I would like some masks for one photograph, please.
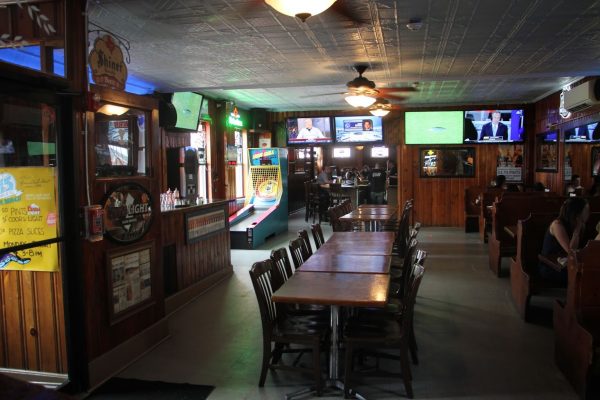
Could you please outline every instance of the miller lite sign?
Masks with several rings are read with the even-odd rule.
[[[98,85],[118,90],[124,90],[127,77],[127,68],[124,60],[122,51],[119,46],[115,41],[111,35],[104,35],[96,39],[92,50],[89,55],[88,60],[91,69],[94,82]]]

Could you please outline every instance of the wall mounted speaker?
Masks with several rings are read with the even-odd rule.
[[[177,121],[177,113],[175,108],[173,104],[163,100],[159,100],[159,126],[166,128],[171,128],[175,126]]]

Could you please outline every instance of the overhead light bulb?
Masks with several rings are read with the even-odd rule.
[[[265,0],[266,3],[280,13],[293,17],[297,17],[304,22],[310,17],[321,13],[331,7],[336,0],[301,0],[303,1],[295,0]]]
[[[363,108],[371,106],[376,100],[376,98],[374,97],[363,95],[348,95],[345,99],[351,106],[359,108]]]
[[[125,113],[129,110],[129,108],[123,107],[118,106],[110,104],[105,104],[96,111],[98,112],[107,115],[121,115]]]
[[[373,109],[369,110],[370,113],[375,116],[383,117],[389,114],[390,110],[379,108],[375,108],[377,109]]]

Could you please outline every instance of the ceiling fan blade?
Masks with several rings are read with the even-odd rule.
[[[415,92],[419,90],[418,89],[414,87],[410,86],[405,86],[407,87],[389,88],[382,88],[378,87],[377,89],[378,91],[386,96],[395,95],[393,94],[397,93]]]
[[[407,99],[407,97],[405,96],[393,94],[381,94],[376,97],[382,98],[391,99],[399,101],[402,101]]]
[[[342,95],[346,93],[344,92],[333,92],[331,93],[322,93],[311,95],[299,96],[299,98],[311,98],[323,96],[338,95]]]
[[[358,12],[355,7],[353,7],[344,0],[338,0],[328,9],[342,17],[358,25],[366,25],[369,21],[365,19],[363,14]]]

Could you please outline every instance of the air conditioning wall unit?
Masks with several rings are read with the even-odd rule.
[[[564,108],[572,112],[577,112],[582,111],[600,103],[600,80],[596,79],[592,79],[581,84],[564,93]]]

